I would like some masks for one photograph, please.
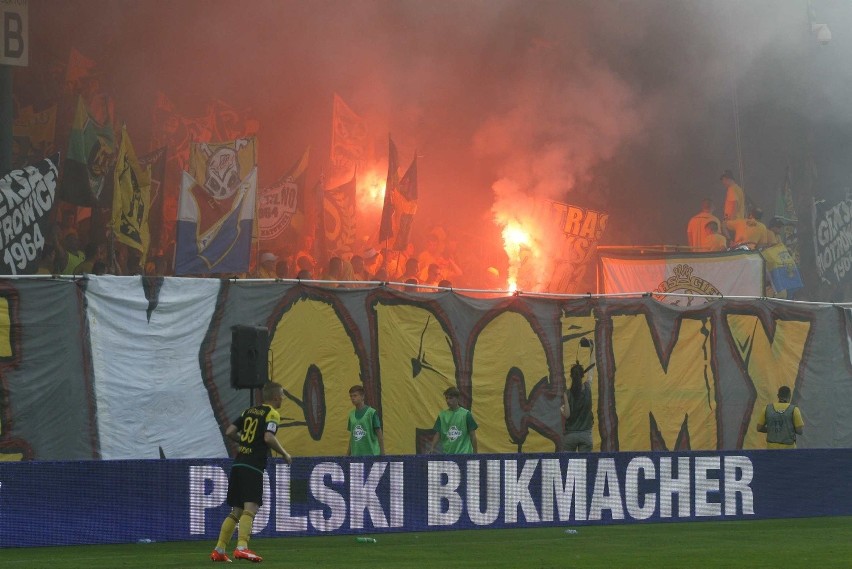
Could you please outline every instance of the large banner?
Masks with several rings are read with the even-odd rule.
[[[407,294],[387,287],[349,289],[250,280],[92,276],[82,280],[0,279],[0,383],[4,387],[0,412],[0,460],[52,460],[226,457],[229,443],[221,434],[249,403],[249,392],[230,387],[232,326],[255,325],[270,329],[269,376],[287,390],[278,437],[295,456],[337,456],[346,453],[350,386],[360,384],[381,416],[388,455],[427,453],[437,413],[446,406],[443,390],[455,385],[478,422],[479,451],[488,453],[551,452],[561,448],[563,427],[559,407],[568,369],[578,358],[585,366],[593,362],[594,449],[607,451],[720,450],[764,448],[766,438],[754,428],[781,385],[789,385],[806,421],[800,448],[852,448],[852,367],[849,360],[848,313],[841,308],[768,300],[722,300],[675,309],[652,298],[537,298],[527,295],[482,299],[449,292]],[[62,393],[62,397],[38,397],[45,393]],[[593,351],[579,344],[591,340]]]
[[[764,295],[764,260],[758,251],[740,251],[696,254],[636,253],[626,252],[620,253],[599,251],[604,293],[655,293],[656,300],[673,305],[686,306],[705,303],[711,300],[700,296],[736,296],[759,297]]]
[[[814,242],[817,270],[820,277],[824,282],[834,285],[847,282],[852,266],[852,197],[848,197],[838,203],[829,203],[824,200],[814,202],[812,212],[813,216]]]
[[[50,215],[55,203],[58,172],[59,155],[55,154],[52,158],[42,160],[21,170],[14,170],[0,180],[0,251],[2,251],[2,263],[0,263],[0,274],[30,274],[35,273],[44,248],[50,237]]]
[[[386,532],[545,527],[661,522],[685,522],[852,515],[852,498],[846,474],[852,466],[852,455],[846,450],[803,450],[796,452],[767,451],[696,453],[532,454],[360,458],[296,458],[292,466],[275,460],[264,474],[263,504],[253,522],[252,533],[260,537],[313,536]],[[215,541],[229,509],[226,502],[229,461],[219,460],[159,460],[141,461],[0,464],[0,479],[3,483],[0,541],[4,547],[18,547],[190,540]],[[812,491],[790,492],[805,476]],[[31,516],[33,503],[43,504],[44,516]],[[100,500],[97,516],[91,516],[91,504]],[[101,500],[104,488],[110,489],[110,500]]]

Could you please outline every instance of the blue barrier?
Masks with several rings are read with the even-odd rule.
[[[341,457],[297,458],[292,468],[277,460],[268,468],[263,506],[255,519],[255,535],[269,537],[517,527],[627,523],[852,515],[852,493],[845,477],[852,467],[852,451],[845,449],[803,450],[790,451],[741,451],[660,453],[544,454],[509,454],[465,456],[388,456],[378,460]],[[0,547],[117,543],[140,541],[215,540],[228,508],[225,504],[229,461],[220,459],[56,462],[0,462]]]

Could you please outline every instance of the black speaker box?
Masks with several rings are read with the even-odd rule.
[[[232,328],[231,361],[231,386],[236,389],[255,388],[261,388],[268,380],[268,362],[269,340],[268,329],[264,327],[237,325]]]

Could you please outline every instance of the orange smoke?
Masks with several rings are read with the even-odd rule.
[[[358,207],[361,213],[367,214],[374,213],[376,209],[380,216],[383,205],[386,185],[387,171],[387,167],[381,168],[377,165],[374,165],[362,172],[357,172],[356,187],[356,196]]]

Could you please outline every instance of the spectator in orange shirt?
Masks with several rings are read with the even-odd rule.
[[[692,250],[697,251],[706,250],[707,244],[704,242],[706,225],[710,222],[715,222],[717,226],[717,230],[721,227],[719,219],[713,214],[713,201],[709,199],[703,199],[701,205],[701,211],[692,217],[688,222],[687,231],[688,243]]]
[[[702,242],[701,251],[711,252],[728,250],[727,239],[719,231],[719,226],[717,221],[710,221],[705,224],[704,230],[704,234],[702,237]]]
[[[726,220],[743,219],[745,216],[745,197],[743,189],[735,182],[731,170],[726,170],[721,176],[721,180],[726,189],[726,195],[724,209],[724,216]]]
[[[744,219],[730,219],[726,220],[726,224],[729,230],[733,231],[732,246],[746,245],[751,249],[755,249],[764,247],[770,244],[767,227],[760,220],[762,216],[762,211],[758,208],[752,208],[749,213],[748,217]]]

